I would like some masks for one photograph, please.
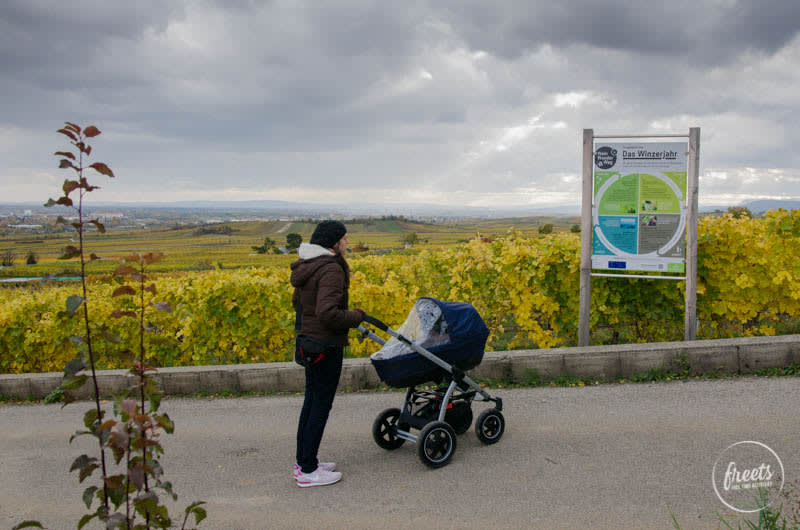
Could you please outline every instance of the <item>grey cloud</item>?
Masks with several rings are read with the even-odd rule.
[[[751,50],[771,54],[785,45],[800,31],[800,3],[780,0],[742,0],[728,3],[710,1],[700,2],[689,0],[654,3],[625,0],[599,2],[592,0],[564,0],[560,2],[530,2],[508,3],[490,7],[484,1],[464,2],[450,1],[449,8],[440,12],[443,19],[457,19],[455,25],[473,48],[486,50],[508,59],[515,59],[546,44],[562,47],[577,45],[656,56],[682,56],[695,65],[729,61],[745,51]]]
[[[617,132],[648,131],[654,122],[669,123],[677,131],[696,124],[704,127],[704,161],[716,167],[726,164],[798,168],[800,161],[790,141],[800,102],[789,87],[796,86],[800,50],[796,43],[800,5],[795,0],[674,2],[663,4],[626,1],[484,2],[387,3],[352,1],[325,4],[317,2],[96,2],[77,3],[7,1],[0,9],[0,128],[28,130],[37,140],[13,149],[0,147],[6,167],[38,164],[40,144],[64,119],[97,124],[106,131],[103,154],[154,187],[168,175],[212,189],[222,177],[233,186],[281,186],[288,182],[312,188],[344,186],[426,186],[476,192],[496,192],[522,187],[553,189],[538,181],[544,175],[577,173],[578,138],[582,126]],[[538,116],[543,125],[515,143],[499,149],[497,143]],[[556,106],[556,94],[581,93],[575,106]]]
[[[723,14],[709,35],[707,43],[711,44],[716,43],[717,50],[727,48],[740,51],[753,50],[769,54],[773,53],[785,46],[790,40],[800,32],[800,2],[773,0],[748,0],[738,2]]]
[[[34,0],[11,0],[0,4],[0,24],[2,28],[0,40],[0,72],[17,75],[23,70],[46,71],[50,68],[56,69],[51,75],[67,73],[71,70],[81,70],[112,38],[125,39],[137,39],[147,27],[161,32],[169,21],[182,14],[175,4],[159,2],[155,0],[143,0],[132,3],[79,1],[61,2]]]

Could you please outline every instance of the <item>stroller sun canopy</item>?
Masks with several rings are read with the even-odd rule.
[[[489,331],[479,314],[471,304],[460,302],[445,302],[425,297],[417,301],[403,324],[397,331],[406,338],[450,364],[466,369],[476,366],[482,359]],[[441,374],[439,368],[434,364],[420,355],[410,346],[393,337],[382,348],[371,356],[371,360],[382,380],[394,386],[405,386],[418,383]]]

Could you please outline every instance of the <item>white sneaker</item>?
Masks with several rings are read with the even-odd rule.
[[[306,487],[327,485],[335,483],[341,479],[342,475],[340,472],[330,471],[326,471],[319,467],[314,472],[306,474],[301,472],[297,478],[297,485],[300,487]]]
[[[326,471],[334,471],[337,465],[333,462],[319,462],[317,467]],[[301,472],[300,466],[295,463],[293,467],[293,476],[296,480]]]

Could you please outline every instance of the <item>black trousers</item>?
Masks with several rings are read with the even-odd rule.
[[[341,374],[343,358],[343,347],[337,347],[317,363],[306,368],[306,379],[305,396],[300,416],[297,435],[297,447],[296,460],[303,473],[310,473],[316,470],[318,463],[317,455]]]

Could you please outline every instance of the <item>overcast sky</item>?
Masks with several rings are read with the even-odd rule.
[[[686,133],[691,126],[701,127],[700,204],[734,204],[754,198],[800,198],[799,112],[800,108],[800,0],[602,0],[528,0],[513,2],[438,0],[427,2],[312,1],[2,0],[0,8],[0,202],[42,201],[57,196],[67,171],[58,169],[53,152],[70,146],[56,131],[65,120],[100,127],[92,158],[112,166],[118,178],[92,177],[104,188],[91,197],[95,201],[247,200],[262,199],[319,202],[420,203],[540,207],[580,203],[580,130],[592,127],[596,133]]]

